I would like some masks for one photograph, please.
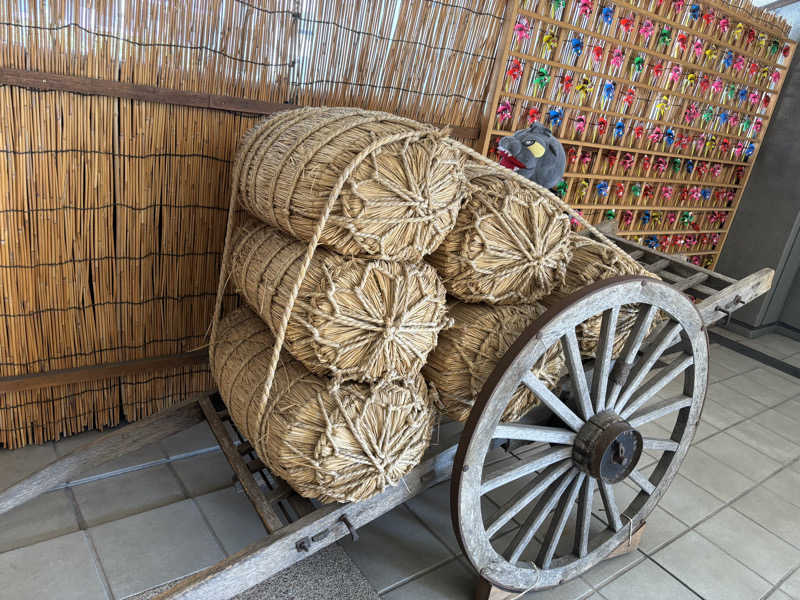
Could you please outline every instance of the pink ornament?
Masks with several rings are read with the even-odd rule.
[[[726,17],[721,17],[718,23],[718,26],[722,33],[726,33],[729,29],[730,25],[730,20]]]
[[[757,118],[754,122],[753,127],[755,132],[758,133],[762,130],[763,123],[761,118]]]
[[[781,76],[779,70],[776,69],[776,70],[772,72],[771,77],[772,83],[777,84],[780,80]]]
[[[740,71],[744,68],[745,63],[745,59],[743,56],[739,55],[734,61],[733,66],[735,70]]]
[[[704,50],[702,40],[698,39],[694,42],[693,46],[693,50],[696,55],[698,58],[702,56]]]
[[[517,41],[520,42],[525,39],[530,39],[530,27],[528,21],[523,17],[521,17],[514,27],[514,32],[517,37]]]
[[[648,19],[644,21],[644,22],[640,28],[639,33],[646,39],[644,40],[649,40],[653,33],[654,27],[653,23]]]
[[[682,72],[681,66],[676,64],[671,68],[670,75],[670,80],[676,82],[680,79]]]
[[[760,101],[761,97],[760,93],[757,91],[752,91],[749,96],[749,100],[751,104],[756,104]]]
[[[712,82],[711,87],[713,93],[719,93],[721,92],[723,88],[723,84],[720,78],[717,78]]]
[[[613,66],[619,68],[622,64],[624,56],[623,50],[620,48],[618,48],[613,51],[612,56],[610,61]]]
[[[673,194],[673,187],[669,185],[666,185],[661,188],[661,194],[664,199],[665,200],[669,200],[672,198]]]

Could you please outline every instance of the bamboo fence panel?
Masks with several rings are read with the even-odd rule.
[[[0,352],[0,378],[185,353],[206,346],[224,240],[230,164],[238,138],[260,118],[256,115],[101,96],[0,85]],[[0,67],[293,105],[347,105],[383,110],[426,121],[476,128],[481,123],[506,10],[506,0],[426,0],[338,3],[285,0],[193,0],[182,4],[147,0],[52,1],[0,0]],[[213,385],[206,364],[39,389],[0,393],[0,447],[14,448],[139,418]]]

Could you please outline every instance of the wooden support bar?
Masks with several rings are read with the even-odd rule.
[[[268,532],[273,533],[282,528],[283,524],[262,492],[238,451],[230,439],[227,431],[208,397],[200,398],[199,404],[214,435],[235,474],[253,505]]]
[[[209,94],[109,80],[65,75],[8,68],[0,68],[0,84],[10,85],[32,89],[69,92],[80,94],[105,96],[157,103],[261,115],[269,115],[279,111],[298,108],[297,104],[282,104],[216,94]],[[438,127],[450,127],[450,134],[455,137],[473,140],[479,136],[479,128],[462,127],[438,123],[431,123]]]
[[[208,350],[202,349],[178,355],[163,356],[110,363],[92,366],[50,371],[40,373],[16,376],[0,377],[0,394],[17,392],[103,379],[176,368],[207,363],[208,359]]]

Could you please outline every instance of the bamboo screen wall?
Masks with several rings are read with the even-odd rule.
[[[498,138],[537,120],[549,125],[567,149],[567,174],[557,190],[592,223],[616,219],[621,235],[666,252],[683,254],[694,264],[714,268],[763,138],[795,47],[786,37],[789,27],[783,19],[752,6],[747,0],[732,4],[711,0],[515,0],[504,36],[501,61],[505,68],[496,82],[482,150],[491,153]]]
[[[426,121],[458,126],[454,133],[466,140],[477,138],[503,26],[505,0],[396,0],[380,3],[365,2],[202,0],[182,3],[147,0],[33,2],[0,0],[0,155],[0,447],[13,448],[141,417],[211,386],[204,350],[223,244],[229,163],[238,138],[263,114],[288,105],[352,105],[385,110]]]

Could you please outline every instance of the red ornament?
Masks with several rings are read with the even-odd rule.
[[[639,125],[634,128],[634,131],[636,138],[641,138],[644,132],[644,127],[640,125]]]
[[[600,46],[594,46],[593,50],[592,51],[593,57],[595,62],[600,62],[602,58],[603,50],[604,49]]]
[[[626,33],[629,33],[632,27],[633,23],[632,19],[625,17],[624,17],[620,19],[620,25]]]

